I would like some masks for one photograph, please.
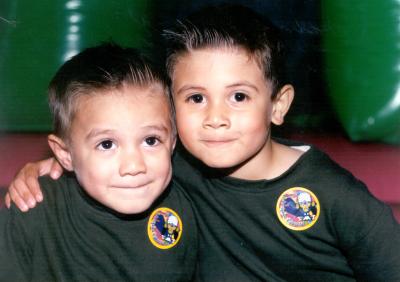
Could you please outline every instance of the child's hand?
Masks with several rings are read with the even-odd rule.
[[[9,187],[5,199],[5,204],[9,209],[12,200],[20,210],[26,212],[31,208],[35,207],[36,203],[43,201],[43,195],[42,195],[38,180],[39,176],[50,174],[50,178],[56,179],[60,177],[63,172],[62,168],[55,158],[51,158],[34,163],[28,163],[21,169],[12,182]]]

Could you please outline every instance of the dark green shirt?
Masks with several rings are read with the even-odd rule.
[[[248,181],[225,176],[201,165],[180,148],[174,159],[174,177],[186,190],[193,202],[199,226],[199,263],[197,280],[204,281],[374,281],[400,281],[400,229],[391,212],[390,208],[370,194],[364,184],[334,162],[325,154],[311,146],[293,166],[280,176],[270,180]],[[288,142],[287,145],[305,145]]]
[[[57,181],[46,178],[40,179],[45,201],[27,213],[22,213],[14,207],[1,211],[0,218],[3,225],[0,236],[0,281],[6,281],[188,281],[193,277],[197,256],[197,230],[191,205],[181,187],[173,182],[163,195],[147,213],[129,216],[116,213],[100,204],[87,195],[78,184],[74,176],[65,175]],[[170,215],[179,219],[179,230],[169,235],[165,226]]]

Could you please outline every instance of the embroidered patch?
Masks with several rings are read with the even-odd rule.
[[[320,213],[320,205],[318,200],[314,193],[309,190],[305,188],[299,187],[294,187],[289,189],[282,193],[277,202],[276,209],[277,215],[281,223],[288,228],[292,230],[302,231],[307,229],[314,225],[317,221]]]
[[[171,209],[165,207],[161,207],[152,212],[148,222],[148,236],[152,244],[158,248],[163,249],[168,249],[174,247],[179,241],[181,237],[182,233],[182,222],[180,218],[176,212]]]

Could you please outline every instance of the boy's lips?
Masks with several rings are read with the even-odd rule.
[[[214,139],[202,139],[201,142],[207,146],[210,147],[215,147],[227,145],[232,143],[237,139],[223,139],[218,138]]]
[[[117,189],[138,189],[147,187],[151,182],[144,182],[142,183],[133,183],[133,185],[113,185],[110,187]]]

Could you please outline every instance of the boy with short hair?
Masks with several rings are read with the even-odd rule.
[[[250,10],[231,6],[204,9],[165,33],[169,44],[167,61],[176,112],[178,134],[185,149],[179,148],[174,157],[174,179],[184,187],[193,201],[200,229],[199,267],[196,278],[201,281],[400,281],[400,227],[391,214],[390,208],[373,197],[363,184],[313,146],[290,141],[271,139],[271,124],[282,125],[294,95],[293,87],[282,82],[279,71],[281,46],[273,27]],[[29,175],[39,174],[41,165],[30,169]],[[22,192],[27,188],[20,184]]]
[[[200,217],[199,227],[202,232],[199,253],[199,266],[200,280],[215,281],[231,280],[242,281],[254,280],[273,281],[282,279],[288,281],[400,281],[400,229],[389,208],[371,195],[363,184],[313,146],[271,138],[271,124],[281,125],[293,99],[294,93],[292,86],[284,83],[280,72],[283,68],[281,43],[272,25],[264,21],[251,11],[234,7],[217,7],[200,11],[166,32],[168,42],[167,67],[171,78],[179,138],[186,149],[195,159],[179,153],[174,163],[174,177],[188,192]]]
[[[14,207],[1,213],[2,221],[6,225],[2,227],[0,261],[0,280],[19,281],[173,281],[190,280],[193,276],[196,260],[197,240],[196,227],[190,203],[184,191],[175,182],[169,185],[172,173],[171,156],[175,143],[175,132],[168,92],[164,77],[148,61],[134,50],[109,43],[85,50],[68,61],[59,69],[49,85],[49,102],[54,120],[54,133],[48,136],[49,145],[63,168],[69,172],[56,181],[46,177],[39,180],[46,198],[43,204],[31,212],[24,215]]]

